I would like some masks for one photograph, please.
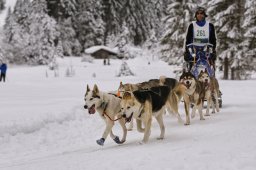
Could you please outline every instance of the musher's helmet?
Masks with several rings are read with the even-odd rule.
[[[206,14],[206,9],[202,7],[198,7],[196,10],[195,15],[195,19],[196,17],[196,15],[201,12],[203,13],[205,17],[209,16]]]

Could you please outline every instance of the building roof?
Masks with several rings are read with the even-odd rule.
[[[93,46],[86,49],[85,48],[85,53],[90,54],[92,54],[100,50],[104,50],[117,55],[118,53],[118,49],[113,49],[109,47],[101,45],[97,46]]]

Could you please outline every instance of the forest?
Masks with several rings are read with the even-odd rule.
[[[216,29],[217,41],[217,52],[218,60],[217,65],[219,69],[224,71],[223,79],[249,79],[252,72],[256,70],[256,2],[252,0],[152,0],[53,0],[17,0],[13,9],[9,8],[3,29],[3,37],[1,37],[1,54],[9,63],[34,65],[47,64],[55,57],[72,56],[82,56],[86,48],[96,45],[104,45],[112,47],[118,47],[122,52],[126,52],[133,46],[151,51],[151,54],[156,56],[172,65],[179,65],[183,64],[184,42],[185,36],[188,25],[194,20],[195,9],[199,6],[206,8],[208,16],[207,21],[213,23]],[[5,9],[5,0],[0,0],[0,10]]]

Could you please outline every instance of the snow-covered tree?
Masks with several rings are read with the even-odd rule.
[[[48,14],[57,20],[58,23],[69,17],[74,16],[77,9],[77,0],[47,0],[47,4]]]
[[[29,28],[29,41],[27,45],[28,45],[26,49],[27,51],[27,56],[26,54],[27,60],[28,60],[33,63],[45,64],[52,60],[54,49],[55,51],[55,45],[54,41],[56,40],[59,35],[58,29],[56,23],[56,21],[47,14],[47,8],[45,0],[35,0],[31,2],[31,6],[32,12],[31,10],[30,15],[28,18],[28,22],[30,23]]]
[[[123,7],[121,11],[121,16],[120,16],[126,24],[129,30],[130,36],[131,39],[134,45],[140,45],[147,40],[147,39],[150,35],[149,34],[150,30],[154,29],[158,29],[158,24],[160,21],[160,19],[157,14],[160,12],[158,12],[159,8],[155,8],[158,1],[153,2],[149,0],[136,0],[130,1],[132,0],[125,0],[127,1],[123,1]]]
[[[21,1],[17,1],[14,7],[13,13],[9,7],[7,15],[5,22],[4,29],[4,37],[3,42],[5,43],[3,47],[7,52],[9,54],[8,57],[9,61],[12,62],[16,63],[20,63],[24,62],[24,58],[26,50],[25,49],[26,45],[28,42],[29,36],[28,31],[28,27],[29,23],[27,22],[29,14],[29,4],[30,4],[29,0],[19,0]]]
[[[65,56],[69,56],[74,55],[78,56],[82,54],[81,53],[82,49],[80,44],[77,38],[76,37],[76,33],[73,27],[72,21],[70,16],[69,18],[65,19],[61,22],[59,24],[60,38],[59,38],[62,45],[63,51]]]
[[[134,76],[135,75],[131,70],[128,65],[127,62],[123,61],[122,63],[118,74],[117,77],[126,76]]]
[[[243,42],[244,56],[242,57],[246,58],[246,62],[249,70],[253,69],[256,70],[256,62],[255,64],[256,56],[256,14],[256,1],[252,0],[246,0],[245,4],[245,8],[243,24],[242,26],[244,29],[244,40]]]
[[[216,28],[217,36],[218,39],[217,48],[218,55],[221,60],[224,61],[224,74],[223,78],[226,79],[231,76],[231,79],[240,78],[235,76],[235,70],[239,71],[241,69],[241,65],[236,65],[241,62],[236,62],[242,58],[241,54],[242,47],[241,49],[241,44],[243,37],[241,25],[242,21],[243,13],[243,1],[232,0],[228,1],[224,0],[210,0],[207,4],[208,6],[207,11],[214,24]]]
[[[121,24],[120,26],[121,21],[120,14],[122,7],[122,1],[118,0],[103,0],[102,3],[103,12],[103,16],[102,18],[105,23],[104,40],[104,44],[107,44],[107,39],[110,35],[114,35],[118,34],[118,33],[121,28]]]
[[[42,0],[35,0],[31,2],[28,0],[21,0],[16,3],[14,8],[14,12],[12,14],[8,13],[5,26],[4,27],[6,34],[5,41],[14,47],[11,51],[15,57],[14,62],[26,62],[32,64],[45,64],[49,62],[53,56],[53,52],[55,48],[55,41],[59,35],[57,28],[56,23],[54,19],[48,16],[47,11],[46,1]]]
[[[186,34],[186,30],[193,19],[194,15],[194,12],[197,6],[196,0],[181,1],[179,0],[171,0],[166,10],[167,15],[163,18],[163,21],[165,25],[165,31],[162,37],[161,42],[163,46],[162,54],[162,58],[170,64],[175,64],[180,63],[183,56],[184,51],[183,49],[184,41]]]
[[[74,25],[77,35],[79,41],[82,46],[83,49],[95,45],[101,45],[105,43],[103,42],[104,36],[105,26],[102,17],[102,12],[103,14],[102,6],[101,2],[96,0],[82,0],[78,1],[78,10],[75,16],[74,21]]]
[[[5,0],[0,0],[0,11],[4,9],[5,7]]]

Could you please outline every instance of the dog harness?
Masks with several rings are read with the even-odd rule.
[[[108,103],[103,100],[103,101],[100,106],[102,109],[103,107],[103,112],[102,116],[105,117],[104,115],[105,115],[112,121],[116,121],[122,118],[122,116],[118,117],[120,118],[112,119],[106,112],[106,108],[107,110]]]

